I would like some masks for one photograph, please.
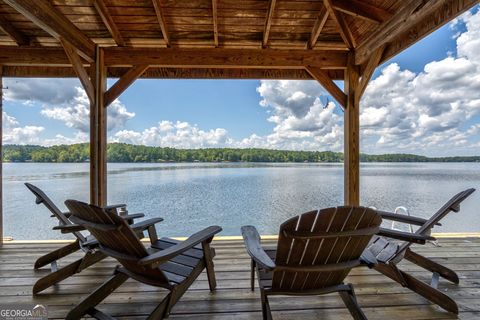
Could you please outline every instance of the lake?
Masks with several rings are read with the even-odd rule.
[[[240,235],[240,226],[250,224],[256,226],[262,234],[276,234],[281,223],[290,217],[313,209],[343,205],[343,164],[248,164],[244,163],[146,164],[129,164],[109,163],[108,168],[108,203],[128,203],[129,213],[142,212],[148,217],[160,216],[166,219],[156,227],[160,236],[183,236],[188,235],[208,225],[217,224],[223,227],[222,235]],[[429,217],[454,194],[469,187],[480,188],[480,163],[366,163],[361,165],[361,204],[367,206],[373,206],[385,210],[393,210],[398,206],[406,206],[414,216]],[[4,168],[4,235],[17,239],[53,239],[72,238],[50,229],[57,223],[43,206],[35,205],[35,199],[23,182],[29,182],[41,188],[64,210],[63,201],[69,198],[88,201],[88,163],[75,164],[27,163],[5,163]],[[478,189],[462,206],[460,213],[451,213],[443,222],[443,226],[435,228],[434,232],[480,232],[480,193]]]

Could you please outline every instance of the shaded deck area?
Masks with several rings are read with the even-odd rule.
[[[436,247],[431,244],[424,246],[413,246],[416,251],[456,271],[461,279],[458,286],[441,281],[439,287],[454,299],[459,304],[460,312],[458,317],[448,313],[378,273],[365,268],[353,270],[347,280],[354,284],[359,301],[369,319],[480,319],[480,238],[443,238],[439,240],[440,247]],[[61,319],[77,303],[101,283],[111,274],[116,262],[109,258],[68,279],[32,298],[31,290],[34,283],[39,277],[48,273],[48,269],[37,271],[33,271],[33,263],[36,258],[60,246],[59,244],[7,243],[0,250],[0,303],[40,303],[48,306],[49,317]],[[173,309],[170,319],[213,319],[217,320],[236,319],[261,319],[261,304],[258,290],[252,293],[249,288],[249,269],[250,263],[242,242],[238,240],[214,240],[213,245],[217,253],[215,264],[218,287],[216,293],[210,295],[206,274],[202,274]],[[270,301],[274,319],[352,319],[337,294],[317,297],[271,297]],[[164,291],[129,280],[99,306],[100,309],[121,319],[144,319],[163,297]],[[411,273],[423,280],[429,279],[430,275],[420,268],[405,261],[401,263],[402,269]],[[71,261],[82,254],[75,254],[64,261]],[[276,241],[266,240],[265,245],[273,245]]]

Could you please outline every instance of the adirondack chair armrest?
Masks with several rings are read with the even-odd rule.
[[[124,208],[128,205],[124,204],[112,204],[114,205],[109,205],[102,207],[106,210],[110,210],[115,209]]]
[[[276,266],[274,262],[267,254],[261,245],[260,236],[257,230],[254,226],[243,226],[241,229],[243,237],[247,252],[250,256],[252,260],[253,260],[261,267],[267,270],[273,270]]]
[[[138,264],[147,266],[151,268],[156,268],[161,264],[182,253],[188,250],[201,243],[205,242],[209,243],[213,239],[214,235],[222,231],[222,228],[218,226],[210,226],[194,234],[184,241],[170,247],[166,249],[158,251],[140,260]]]
[[[153,218],[149,219],[130,225],[131,228],[136,232],[144,231],[148,229],[151,226],[155,225],[155,224],[163,221],[165,219],[161,218],[157,217],[158,218]]]
[[[394,221],[421,226],[428,222],[428,221],[429,220],[418,217],[405,215],[401,214],[397,214],[390,212],[377,210],[377,212],[381,215],[382,219],[384,219]],[[438,222],[434,225],[440,226],[442,225]]]
[[[122,219],[127,220],[127,221],[136,219],[145,217],[145,214],[143,213],[137,213],[133,214],[129,214],[120,216]]]
[[[61,233],[65,234],[66,233],[71,233],[75,232],[82,231],[86,230],[86,228],[80,225],[76,224],[70,224],[68,225],[61,225],[53,227],[53,230],[61,230]]]
[[[425,244],[428,240],[432,241],[437,239],[429,235],[419,234],[389,229],[381,228],[377,234],[381,236],[383,236],[394,239],[410,242],[420,244]]]

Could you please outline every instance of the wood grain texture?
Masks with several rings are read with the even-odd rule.
[[[262,47],[267,47],[273,17],[276,3],[276,0],[269,0],[269,3],[267,13],[265,20],[264,32],[263,33]]]
[[[213,25],[214,39],[214,43],[215,47],[218,47],[219,45],[218,18],[218,0],[212,0],[212,15]]]
[[[330,17],[335,21],[338,27],[341,36],[348,48],[352,49],[356,47],[355,39],[352,35],[350,28],[341,13],[334,9],[333,0],[323,0],[324,5],[328,12]]]
[[[167,47],[171,46],[170,45],[170,39],[164,14],[162,6],[162,1],[160,0],[152,0],[157,19],[158,23],[160,26],[163,37],[164,40]]]
[[[124,46],[125,44],[124,40],[119,30],[118,29],[116,24],[103,0],[94,0],[93,3],[97,11],[103,22],[109,31],[112,37],[115,41],[118,46]]]
[[[104,107],[107,107],[116,99],[137,79],[148,69],[149,65],[139,65],[130,68],[112,87],[105,92],[104,103]]]
[[[24,45],[28,45],[30,41],[29,40],[23,33],[19,31],[4,17],[0,15],[0,30],[7,34],[10,37],[15,41],[17,45],[21,46]]]
[[[313,48],[316,44],[319,37],[328,18],[329,14],[326,8],[324,6],[320,12],[319,12],[312,31],[310,37],[310,38],[307,44],[307,48],[309,49]]]
[[[363,1],[353,0],[333,0],[333,8],[337,10],[353,16],[361,18],[371,22],[378,23],[383,22],[388,19],[393,15],[389,12],[381,8],[374,6]]]

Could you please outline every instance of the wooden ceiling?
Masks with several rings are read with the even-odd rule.
[[[146,71],[143,77],[274,78],[308,79],[312,77],[302,65],[322,68],[332,79],[342,79],[347,51],[355,52],[355,62],[363,66],[378,47],[386,47],[382,61],[394,55],[474,5],[477,0],[296,0],[37,0],[0,0],[0,64],[5,65],[4,76],[75,76],[62,49],[61,39],[70,42],[88,62],[96,44],[113,48],[106,52],[106,62],[111,61],[108,75],[115,76],[122,73],[123,68],[135,64],[134,60],[159,66]],[[230,61],[226,64],[208,63],[211,56]],[[335,63],[316,63],[322,55]],[[282,63],[270,61],[281,54]]]

